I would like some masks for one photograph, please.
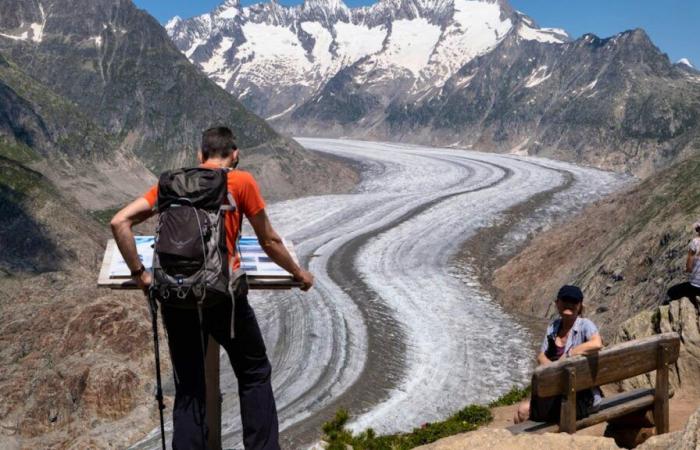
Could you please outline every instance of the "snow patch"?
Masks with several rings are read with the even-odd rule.
[[[232,19],[238,16],[240,12],[239,8],[233,7],[229,7],[225,9],[224,9],[218,13],[218,17],[224,19]]]
[[[531,27],[523,23],[518,29],[518,35],[522,38],[526,40],[536,41],[544,43],[552,43],[559,44],[567,41],[562,37],[567,35],[564,30],[551,28],[543,28],[539,29]]]
[[[688,58],[683,58],[679,60],[678,60],[677,64],[682,64],[687,66],[691,68],[694,68],[694,66],[690,61]]]
[[[1,36],[14,40],[28,41],[30,40],[36,43],[40,43],[42,41],[44,28],[46,24],[46,16],[41,4],[39,4],[39,8],[41,16],[41,23],[32,23],[28,25],[22,24],[17,28],[25,30],[19,35],[0,33]]]
[[[291,111],[296,107],[296,103],[280,113],[268,117],[264,120],[273,120],[283,116]]]
[[[454,10],[453,21],[445,28],[435,49],[430,58],[430,62],[421,75],[423,82],[428,85],[441,85],[461,67],[476,57],[493,49],[506,35],[512,27],[511,19],[501,20],[501,10],[497,3],[490,3],[467,0],[454,0]]]
[[[547,74],[548,65],[543,65],[533,71],[531,75],[525,80],[525,88],[531,88],[537,86],[545,81],[550,78],[551,74]]]
[[[427,19],[421,18],[410,20],[396,20],[392,25],[392,32],[390,36],[386,51],[383,56],[390,64],[405,68],[411,71],[414,75],[418,75],[421,69],[426,66],[436,44],[441,34],[441,27],[431,24]]]
[[[168,32],[171,32],[181,21],[182,23],[182,18],[176,15],[172,18],[166,23],[165,28]]]
[[[351,64],[363,57],[380,51],[387,34],[387,30],[384,26],[374,27],[371,28],[364,25],[343,22],[339,22],[334,25],[334,30],[336,34],[337,53],[342,56],[343,64]]]
[[[210,75],[220,86],[225,87],[229,79],[222,75],[227,72],[226,65],[225,53],[230,50],[233,44],[233,39],[226,37],[224,37],[218,47],[214,51],[211,57],[208,61],[201,63],[201,66],[204,72]]]

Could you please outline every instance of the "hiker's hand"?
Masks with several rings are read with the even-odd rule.
[[[304,291],[308,291],[312,286],[314,281],[314,277],[310,272],[300,269],[294,276],[294,280],[302,283],[301,290]]]
[[[148,294],[148,290],[150,286],[152,279],[152,274],[148,271],[144,271],[135,279],[137,286],[145,293],[143,294]]]

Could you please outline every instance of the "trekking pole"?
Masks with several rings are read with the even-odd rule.
[[[163,450],[166,450],[163,410],[166,408],[165,407],[163,400],[161,377],[160,369],[159,346],[157,318],[157,311],[158,307],[153,293],[153,289],[149,289],[149,293],[148,297],[151,315],[154,338],[155,363],[156,373],[156,392],[155,397],[158,403],[160,419],[161,441]]]

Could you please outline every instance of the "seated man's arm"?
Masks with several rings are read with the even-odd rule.
[[[689,249],[687,257],[685,272],[688,273],[692,273],[693,271],[695,259],[696,256],[694,251]]]
[[[594,334],[588,341],[570,349],[569,352],[569,356],[584,355],[594,353],[602,349],[603,347],[602,339],[599,333]]]
[[[144,221],[153,215],[153,211],[151,206],[145,198],[139,198],[131,203],[115,214],[110,223],[113,235],[117,245],[126,263],[132,272],[139,269],[142,264],[138,256],[137,250],[132,229],[133,226]],[[150,285],[151,279],[150,273],[144,272],[136,281],[141,289],[145,289]]]
[[[300,267],[293,259],[285,247],[281,238],[273,228],[264,208],[256,214],[248,219],[254,230],[261,246],[267,255],[278,265],[293,275],[295,280],[302,283],[301,289],[305,291],[311,288],[313,281],[313,275]]]

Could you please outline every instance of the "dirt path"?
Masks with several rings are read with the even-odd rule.
[[[689,418],[700,406],[700,397],[695,397],[687,396],[680,392],[670,400],[670,432],[683,430]],[[515,413],[518,407],[517,403],[516,405],[499,407],[491,409],[494,419],[486,428],[506,428],[514,424],[513,419]],[[607,423],[602,423],[577,432],[576,434],[592,436],[603,436]]]

